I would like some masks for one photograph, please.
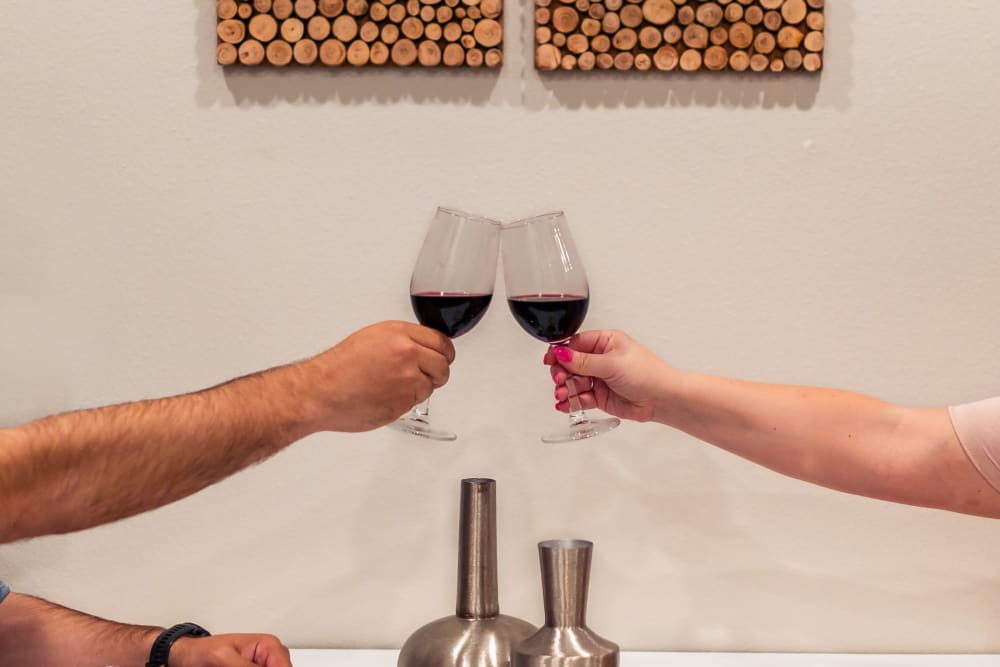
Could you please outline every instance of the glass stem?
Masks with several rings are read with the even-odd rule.
[[[571,427],[576,426],[587,421],[586,414],[580,403],[574,379],[576,377],[567,371],[567,376],[566,385],[568,392],[567,400],[570,408],[568,415]],[[568,344],[571,338],[551,344],[554,346],[563,346]]]
[[[415,406],[412,410],[412,418],[423,423],[429,423],[429,410],[430,396],[421,403]]]
[[[571,426],[575,426],[587,421],[586,415],[579,400],[578,393],[576,387],[575,376],[568,374],[566,385],[569,393],[567,398],[570,410],[568,414]]]

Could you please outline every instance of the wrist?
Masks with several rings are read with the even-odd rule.
[[[324,420],[325,413],[319,395],[319,389],[323,383],[322,373],[316,366],[313,357],[275,370],[282,376],[281,380],[284,402],[284,422],[294,441],[311,434],[327,429]]]
[[[266,385],[262,391],[260,386],[248,388],[260,403],[260,410],[269,416],[269,426],[275,433],[277,449],[284,447],[318,430],[316,415],[318,411],[309,391],[310,383],[305,361],[271,369],[253,379]]]
[[[151,627],[144,627],[139,634],[133,635],[135,648],[134,653],[136,664],[145,666],[150,655],[153,646],[156,640],[166,628],[150,626]]]
[[[668,365],[665,372],[657,374],[658,382],[652,393],[653,397],[653,414],[652,421],[669,426],[676,425],[678,411],[682,409],[685,401],[686,389],[690,383],[691,375]]]
[[[144,629],[142,633],[139,637],[139,644],[144,647],[147,655],[148,655],[151,648],[156,639],[167,628],[150,626],[150,627]]]
[[[194,667],[196,664],[189,659],[194,651],[194,646],[201,638],[186,636],[188,637],[182,637],[176,640],[171,648],[169,660],[169,667]]]
[[[151,643],[148,659],[145,663],[145,667],[186,667],[190,664],[186,657],[189,653],[194,641],[211,636],[209,632],[197,624],[188,622],[175,625],[170,628],[158,633]]]

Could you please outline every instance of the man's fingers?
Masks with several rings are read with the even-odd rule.
[[[455,359],[455,349],[451,340],[439,332],[430,328],[421,326],[414,325],[410,334],[412,339],[423,347],[428,348],[438,353],[444,357],[450,365]]]
[[[429,378],[434,388],[438,388],[446,384],[450,376],[450,368],[446,359],[437,352],[424,349],[419,352],[417,360],[418,366],[423,374]]]
[[[289,650],[282,646],[281,649],[270,652],[265,656],[263,662],[258,661],[254,663],[260,667],[293,667],[290,658]]]
[[[254,655],[256,663],[262,667],[292,667],[289,649],[284,645],[275,637],[269,637],[258,644],[258,650]],[[260,660],[261,656],[263,659],[262,663]]]
[[[235,650],[231,652],[213,662],[205,663],[220,667],[263,667],[267,663],[254,661],[245,658]]]

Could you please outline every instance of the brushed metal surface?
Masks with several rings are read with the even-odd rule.
[[[512,662],[513,667],[618,667],[620,651],[618,645],[598,635],[586,626],[586,610],[593,543],[583,540],[553,540],[539,543],[539,556],[541,569],[545,624],[539,631],[515,647]]]
[[[459,536],[456,615],[439,619],[423,626],[413,633],[402,646],[397,663],[398,667],[506,667],[510,665],[512,647],[533,633],[537,628],[528,622],[499,613],[497,568],[496,503],[496,482],[491,479],[462,479]]]

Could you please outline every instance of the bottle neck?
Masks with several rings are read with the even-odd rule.
[[[538,544],[542,578],[545,615],[545,625],[551,627],[585,627],[592,543],[580,540],[556,540]]]
[[[497,566],[496,496],[495,481],[487,479],[467,479],[462,481],[461,490],[458,583],[456,613],[459,617],[471,619],[493,618],[499,615]]]

